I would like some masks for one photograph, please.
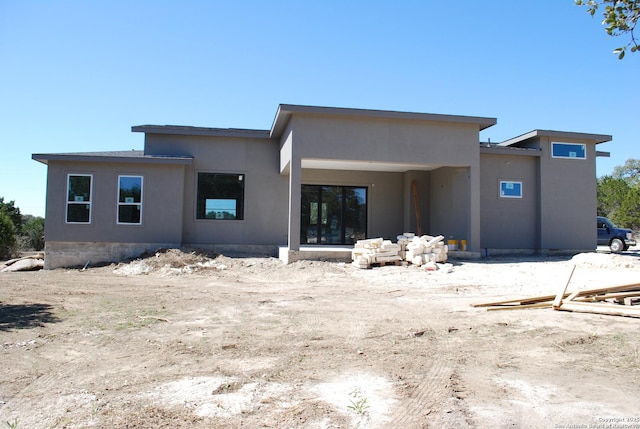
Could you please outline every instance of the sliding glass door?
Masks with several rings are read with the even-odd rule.
[[[311,185],[302,185],[301,226],[301,244],[354,244],[357,240],[366,238],[367,222],[367,188],[363,187]]]

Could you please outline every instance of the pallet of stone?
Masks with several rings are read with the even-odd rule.
[[[397,237],[398,243],[401,247],[400,255],[402,259],[415,265],[421,266],[426,264],[443,263],[447,260],[448,247],[443,242],[444,238],[442,235],[436,236],[423,235],[419,237],[412,233],[405,233]]]
[[[384,265],[392,263],[397,264],[403,260],[399,255],[401,246],[393,243],[389,240],[385,240],[381,238],[375,238],[377,239],[357,240],[352,251],[352,264],[359,268],[370,268],[377,265]]]

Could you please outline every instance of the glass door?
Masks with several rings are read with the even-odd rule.
[[[351,244],[366,237],[367,189],[363,187],[330,186],[314,185],[302,185],[301,223],[301,244]]]

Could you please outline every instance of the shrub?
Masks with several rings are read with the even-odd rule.
[[[12,257],[15,253],[17,249],[16,230],[12,220],[7,213],[0,211],[0,258],[4,259]]]

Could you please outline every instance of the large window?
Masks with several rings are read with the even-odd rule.
[[[67,179],[66,223],[91,223],[92,175],[88,174],[68,174]]]
[[[244,174],[201,173],[198,173],[197,192],[197,206],[196,215],[197,219],[240,220],[244,220],[244,186],[245,178]]]
[[[128,176],[122,175],[117,178],[119,184],[117,210],[117,224],[142,224],[142,204],[143,178],[140,176]]]
[[[584,144],[568,143],[552,142],[552,158],[557,158],[586,159],[586,145]]]

